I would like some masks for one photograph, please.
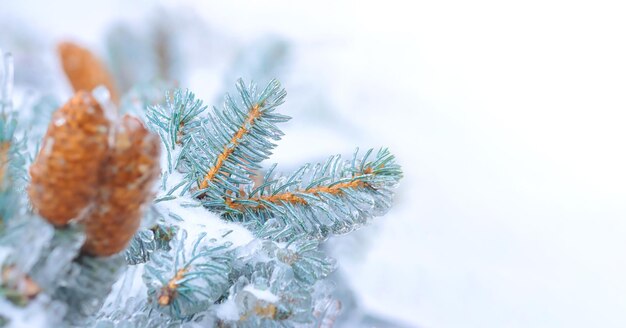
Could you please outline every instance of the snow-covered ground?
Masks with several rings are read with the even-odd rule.
[[[286,135],[272,159],[287,168],[331,153],[351,153],[354,147],[389,146],[405,169],[405,179],[398,191],[397,206],[385,217],[336,246],[339,262],[367,309],[413,327],[626,327],[626,128],[626,7],[618,1],[526,1],[515,4],[501,1],[355,2],[315,1],[175,1],[194,10],[206,20],[221,42],[247,44],[267,34],[281,35],[291,41],[290,66],[285,76],[279,76],[289,93],[284,110],[295,118],[285,128]],[[95,45],[112,19],[140,20],[151,1],[24,1],[0,2],[0,12],[48,33],[49,38],[71,37]],[[191,88],[210,103],[220,85],[226,58],[217,51],[205,57],[213,64],[189,77]],[[324,106],[323,116],[315,111]],[[176,2],[164,0],[166,7]]]

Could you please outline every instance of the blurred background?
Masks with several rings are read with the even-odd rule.
[[[286,134],[270,161],[286,171],[308,161],[318,161],[330,154],[351,154],[356,146],[363,148],[389,146],[406,172],[393,210],[366,228],[329,244],[331,253],[338,259],[340,271],[355,293],[355,300],[369,313],[406,327],[626,327],[626,84],[626,5],[619,1],[405,1],[401,2],[269,1],[39,1],[0,1],[0,48],[15,53],[17,106],[52,93],[64,101],[71,91],[62,77],[54,45],[61,40],[74,40],[103,56],[122,81],[147,82],[152,73],[146,63],[167,60],[169,70],[161,73],[193,91],[208,104],[219,105],[238,77],[263,83],[272,76],[280,79],[289,93],[282,111],[294,118],[283,127]],[[158,58],[150,57],[150,49],[160,50]]]

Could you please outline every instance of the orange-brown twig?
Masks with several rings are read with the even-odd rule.
[[[261,201],[277,204],[286,203],[302,205],[307,205],[308,203],[306,200],[296,194],[304,194],[317,195],[321,193],[325,193],[335,195],[340,195],[344,193],[344,190],[349,189],[359,188],[367,186],[366,182],[359,180],[352,180],[354,181],[345,182],[330,186],[320,186],[311,188],[304,190],[285,192],[273,195],[248,198],[246,200],[256,201],[259,204],[252,209],[262,209],[266,207]],[[242,210],[246,208],[246,206],[235,202],[227,198],[226,202],[227,206],[236,210]]]
[[[178,282],[183,279],[185,274],[189,269],[185,267],[180,269],[176,272],[175,276],[169,280],[167,285],[163,286],[159,295],[157,303],[162,306],[169,305],[174,297],[176,297],[177,293],[178,286]]]
[[[260,104],[255,104],[251,109],[248,116],[242,125],[236,132],[231,139],[228,145],[225,146],[222,152],[218,156],[214,166],[210,168],[200,184],[200,189],[204,189],[208,187],[209,183],[212,182],[220,171],[226,161],[232,154],[243,138],[249,131],[248,125],[249,126],[253,125],[256,120],[262,115]]]

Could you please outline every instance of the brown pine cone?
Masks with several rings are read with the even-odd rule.
[[[115,137],[115,142],[106,161],[102,167],[100,184],[97,188],[99,192],[94,205],[91,209],[84,222],[86,233],[86,241],[83,247],[84,253],[95,256],[108,256],[116,253],[124,249],[138,228],[142,217],[144,205],[154,197],[152,188],[160,173],[159,159],[160,155],[160,141],[158,136],[150,133],[137,118],[125,114],[118,126]]]
[[[64,71],[75,91],[83,90],[91,92],[96,87],[103,84],[109,91],[112,99],[114,103],[119,104],[119,97],[112,77],[101,61],[93,54],[88,50],[70,42],[62,42],[57,47],[61,60]]]
[[[98,173],[102,162],[106,157],[108,150],[108,144],[109,122],[106,118],[102,109],[89,92],[80,91],[62,107],[54,113],[43,141],[38,155],[30,168],[31,181],[28,190],[29,196],[34,208],[53,225],[60,226],[67,224],[70,220],[79,216],[80,212],[92,202],[98,190]]]

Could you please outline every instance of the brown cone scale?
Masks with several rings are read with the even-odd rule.
[[[38,155],[30,168],[31,181],[28,190],[31,202],[35,210],[55,226],[62,226],[78,216],[93,200],[98,190],[98,173],[102,162],[106,157],[108,149],[108,140],[109,122],[106,118],[102,109],[89,92],[79,92],[62,107],[54,113],[43,141]]]
[[[159,161],[160,151],[160,141],[158,137],[147,130],[139,120],[131,116],[126,115],[122,119],[115,134],[115,142],[101,170],[101,183],[97,188],[99,192],[94,205],[84,220],[86,235],[86,241],[83,247],[83,253],[94,256],[108,256],[119,252],[124,249],[140,225],[144,204],[154,196],[152,190],[153,185],[160,173]]]
[[[114,103],[119,104],[119,96],[112,77],[101,61],[92,53],[88,50],[77,45],[71,42],[63,42],[58,45],[57,49],[60,57],[63,69],[75,92],[82,90],[91,92],[95,88],[100,85],[104,85],[109,91],[112,99]]]

